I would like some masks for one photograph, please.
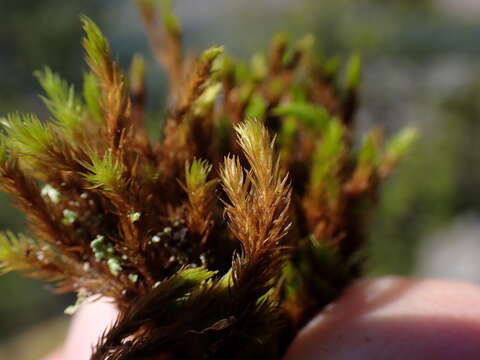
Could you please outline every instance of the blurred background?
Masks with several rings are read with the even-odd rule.
[[[415,124],[421,131],[421,140],[382,190],[382,196],[370,230],[368,274],[393,274],[442,277],[480,282],[480,208],[480,143],[477,139],[480,134],[480,2],[476,0],[240,0],[233,2],[218,0],[176,0],[174,7],[183,23],[187,48],[200,50],[214,44],[224,44],[230,53],[245,58],[266,47],[274,32],[287,31],[295,35],[316,34],[318,52],[327,55],[338,55],[346,59],[349,53],[356,50],[363,55],[364,75],[360,112],[357,117],[359,133],[374,126],[382,126],[388,135],[406,124]],[[113,50],[123,64],[128,64],[132,52],[143,52],[149,63],[148,88],[153,97],[152,112],[162,112],[166,78],[155,65],[135,9],[129,0],[40,0],[0,1],[0,116],[13,111],[45,113],[38,96],[41,91],[31,75],[33,71],[47,65],[77,84],[85,67],[80,43],[81,29],[78,15],[86,14],[94,19],[110,38]],[[11,273],[0,278],[0,359],[36,359],[62,340],[67,322],[62,310],[73,301],[72,297],[51,295],[47,286]],[[20,230],[25,226],[22,216],[13,209],[6,198],[0,197],[0,228]]]

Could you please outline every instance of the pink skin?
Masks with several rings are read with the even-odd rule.
[[[116,317],[116,311],[113,305],[105,301],[99,301],[88,303],[82,306],[74,317],[67,337],[62,347],[43,360],[88,360],[91,354],[91,350],[96,344],[103,331],[109,327],[114,321]]]
[[[387,277],[376,279],[367,279],[359,281],[352,285],[337,302],[316,317],[301,332],[290,348],[284,360],[369,360],[398,359],[421,360],[428,359],[445,360],[449,359],[476,360],[480,358],[480,286],[465,283],[427,279],[423,280]],[[112,306],[104,303],[96,303],[85,306],[75,317],[64,347],[44,360],[88,360],[90,347],[115,316],[115,312]]]

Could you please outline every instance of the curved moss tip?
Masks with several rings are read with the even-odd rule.
[[[5,123],[9,149],[24,155],[35,156],[39,156],[47,151],[55,142],[56,135],[50,126],[46,125],[40,121],[36,115],[30,114],[24,114],[14,113],[7,115]]]
[[[361,82],[362,74],[362,64],[361,57],[359,53],[353,53],[348,61],[346,69],[346,85],[347,89],[352,91],[356,90],[359,86]]]
[[[193,191],[201,186],[205,185],[208,177],[212,169],[212,165],[208,161],[199,159],[193,159],[192,163],[188,162],[185,165],[185,173],[186,185],[188,189]]]
[[[44,103],[54,117],[57,124],[67,132],[71,134],[81,123],[83,108],[82,110],[83,105],[79,98],[76,96],[74,87],[60,77],[60,75],[52,71],[49,67],[45,67],[43,70],[35,71],[34,75],[45,92],[46,97],[41,97]]]
[[[327,127],[332,117],[328,110],[323,107],[314,105],[304,101],[298,101],[278,106],[273,111],[277,116],[292,117],[300,120],[310,129],[317,132],[323,132]]]
[[[132,93],[136,93],[140,91],[144,87],[145,75],[145,59],[142,55],[137,53],[133,56],[132,61],[130,67],[130,86]]]
[[[172,6],[172,0],[162,0],[160,6],[161,4],[162,16],[164,25],[168,32],[174,35],[178,35],[182,32],[182,27],[180,22],[178,18],[173,11]]]
[[[96,188],[102,187],[108,191],[113,191],[121,187],[124,183],[122,178],[123,170],[120,161],[113,156],[112,152],[108,151],[102,156],[93,151],[89,152],[90,161],[83,162],[83,166],[89,171],[83,174],[83,175],[86,180],[92,184],[91,187]]]
[[[316,39],[315,35],[311,33],[307,34],[298,41],[298,48],[299,48],[306,51],[314,47]]]
[[[86,37],[84,39],[83,44],[87,53],[89,58],[95,63],[100,63],[105,57],[105,55],[109,53],[109,45],[107,40],[99,28],[92,19],[85,15],[81,15],[80,17]]]
[[[286,46],[289,42],[290,41],[290,37],[288,33],[283,32],[279,32],[274,35],[272,42],[274,47],[282,47]]]
[[[418,129],[412,126],[407,126],[409,127],[404,128],[401,132],[391,139],[387,145],[387,153],[395,157],[401,157],[405,155],[411,147],[412,147],[419,137],[419,133]]]
[[[105,46],[106,44],[106,40],[103,34],[98,26],[91,18],[85,15],[81,15],[80,18],[82,25],[83,29],[89,40],[93,40],[97,44]]]
[[[203,52],[200,58],[200,60],[204,63],[210,63],[214,61],[217,57],[223,53],[224,53],[224,46],[212,46],[212,47]]]

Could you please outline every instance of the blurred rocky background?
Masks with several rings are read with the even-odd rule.
[[[406,124],[415,124],[421,131],[421,138],[411,155],[383,189],[383,195],[371,226],[368,271],[371,275],[392,274],[432,276],[480,282],[480,262],[475,260],[480,252],[480,144],[480,41],[480,2],[476,0],[240,0],[233,2],[218,0],[176,0],[175,9],[183,23],[187,47],[200,50],[213,44],[224,44],[230,53],[245,58],[265,48],[274,32],[286,31],[297,37],[306,33],[315,33],[319,55],[338,55],[344,59],[353,51],[361,52],[364,65],[364,80],[358,126],[361,130],[381,125],[388,134]],[[79,82],[84,68],[79,14],[87,14],[101,26],[111,40],[113,49],[123,64],[127,65],[133,52],[144,52],[150,65],[148,87],[155,102],[149,106],[154,120],[163,110],[165,77],[154,63],[135,9],[129,0],[39,0],[0,1],[0,116],[13,111],[45,113],[38,96],[41,91],[31,75],[33,71],[48,65],[75,83]],[[73,301],[72,297],[51,295],[44,285],[12,274],[0,278],[0,359],[36,360],[61,340],[66,328],[66,317],[62,316],[64,307]],[[1,197],[0,228],[22,229],[25,220]]]

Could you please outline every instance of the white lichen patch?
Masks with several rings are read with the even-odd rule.
[[[41,195],[48,198],[52,203],[57,204],[59,203],[61,195],[60,192],[49,184],[47,184],[42,188],[41,193]]]
[[[43,251],[37,251],[36,256],[38,261],[42,262],[46,259],[45,255]]]
[[[77,312],[79,308],[85,301],[88,297],[87,293],[84,289],[80,289],[78,293],[77,294],[77,298],[75,304],[71,305],[66,308],[65,307],[64,313],[68,315],[73,315]]]
[[[113,257],[109,259],[108,258],[107,264],[112,275],[116,276],[120,275],[119,274],[123,269],[118,259]]]
[[[71,225],[77,220],[78,214],[78,213],[72,210],[68,209],[64,209],[63,212],[63,216],[62,223],[65,225]]]
[[[140,218],[141,217],[141,213],[139,212],[135,212],[128,215],[128,216],[131,222],[133,223],[137,222]]]
[[[106,257],[107,253],[107,246],[105,242],[105,237],[102,235],[97,235],[95,239],[93,240],[92,241],[90,245],[94,253],[95,257],[96,260],[99,261]]]
[[[129,273],[128,278],[132,283],[137,283],[139,279],[139,275],[137,274],[130,274]]]

